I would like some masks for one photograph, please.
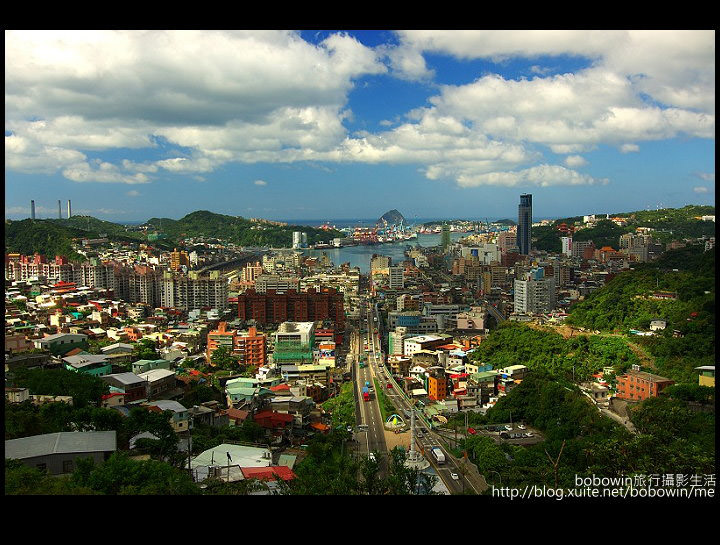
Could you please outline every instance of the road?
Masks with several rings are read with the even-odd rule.
[[[487,488],[485,480],[475,471],[448,453],[439,437],[429,429],[427,419],[420,411],[415,411],[416,417],[416,443],[417,447],[431,464],[442,481],[452,494],[461,494],[468,492],[479,494]],[[376,307],[371,306],[372,310],[363,317],[367,325],[370,351],[368,360],[369,366],[363,370],[378,378],[378,383],[382,388],[389,382],[394,387],[384,390],[399,414],[409,422],[409,416],[415,408],[410,400],[395,381],[384,365],[385,356],[381,351],[379,339],[376,334],[376,325],[380,320]],[[439,463],[431,453],[433,447],[439,448],[444,455],[445,463]],[[457,479],[452,478],[452,474],[456,475]],[[362,378],[368,380],[372,383],[372,379]],[[377,400],[372,404],[377,406]],[[362,313],[366,310],[364,306]]]
[[[359,328],[353,332],[354,338],[351,344],[354,356],[353,360],[353,376],[355,389],[356,421],[359,431],[354,435],[358,442],[358,453],[366,455],[373,453],[379,454],[380,472],[381,476],[385,475],[387,468],[387,448],[384,433],[384,426],[376,393],[372,395],[370,401],[363,401],[362,388],[368,381],[374,389],[373,371],[370,366],[360,368],[360,360],[364,352],[363,347],[365,339],[362,329]]]

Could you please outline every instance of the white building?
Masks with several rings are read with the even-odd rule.
[[[572,255],[572,246],[573,242],[572,237],[561,237],[562,249],[562,253],[566,256],[571,257]]]
[[[404,267],[400,266],[393,266],[389,268],[389,289],[404,289]]]
[[[275,343],[282,342],[298,342],[303,345],[312,345],[314,338],[314,330],[315,326],[314,322],[283,322],[279,327],[277,331],[274,335]]]
[[[164,273],[163,278],[161,302],[163,307],[169,307],[186,310],[200,309],[206,307],[217,309],[225,309],[228,305],[228,284],[218,271],[212,271],[206,276],[201,276],[196,272],[191,272],[186,275],[168,272]]]
[[[292,289],[298,292],[300,279],[295,276],[287,276],[272,274],[262,274],[255,279],[255,289],[257,293],[265,293],[270,289],[284,292],[290,289]]]
[[[419,336],[405,338],[403,342],[403,349],[405,357],[409,357],[414,354],[423,350],[429,350],[447,342],[450,338],[445,336],[429,335],[421,335]]]
[[[524,280],[514,280],[514,312],[521,314],[533,314],[549,312],[555,308],[556,304],[556,297],[555,282],[554,278],[548,278],[534,279],[531,274],[527,274]]]
[[[481,264],[485,265],[489,265],[494,262],[500,262],[501,258],[501,250],[498,244],[494,243],[485,243],[473,246],[463,246],[461,249],[461,256],[466,258],[476,256]]]

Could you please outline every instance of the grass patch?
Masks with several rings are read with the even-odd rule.
[[[396,412],[395,407],[387,396],[382,386],[377,379],[373,379],[376,394],[378,397],[379,404],[383,421],[387,421],[388,417]]]

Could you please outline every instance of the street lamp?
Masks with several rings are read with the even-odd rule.
[[[491,470],[487,472],[490,473],[496,473],[498,476],[499,480],[499,484],[502,485],[501,475],[498,471],[492,470]]]

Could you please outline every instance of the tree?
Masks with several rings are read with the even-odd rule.
[[[160,358],[160,355],[157,349],[157,342],[151,339],[141,338],[133,347],[132,355],[135,361],[143,359],[146,360],[156,360]]]
[[[27,387],[34,395],[73,396],[73,405],[77,407],[83,407],[91,405],[96,406],[100,403],[102,396],[109,392],[109,386],[99,378],[88,374],[71,371],[61,368],[56,369],[19,369],[15,372],[14,385],[20,387]]]
[[[29,467],[19,460],[5,459],[5,495],[83,495],[94,494],[95,492],[86,487],[76,485],[69,476],[53,476],[38,469]]]
[[[211,362],[216,368],[223,369],[237,369],[239,360],[238,356],[233,355],[231,349],[225,345],[221,345],[213,351],[211,358]]]
[[[379,477],[379,471],[380,467],[378,458],[379,454],[375,452],[374,459],[369,457],[365,458],[360,461],[360,472],[363,478],[360,484],[361,489],[364,494],[371,495],[378,495],[382,493],[384,487],[382,481]]]
[[[125,452],[116,452],[104,463],[97,465],[91,462],[78,463],[78,467],[73,475],[74,482],[103,494],[112,495],[184,495],[199,494],[200,490],[186,471],[180,470],[165,462],[154,460],[137,461],[130,459]]]

